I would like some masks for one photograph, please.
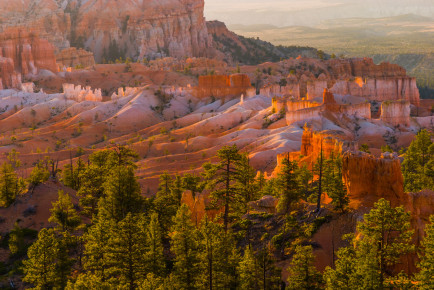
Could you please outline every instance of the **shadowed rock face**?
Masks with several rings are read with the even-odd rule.
[[[66,0],[62,1],[52,0],[28,0],[18,1],[0,0],[1,28],[20,26],[30,28],[55,45],[60,50],[71,46],[78,47],[85,47],[93,52],[97,61],[108,55],[110,49],[123,52],[129,57],[138,58],[167,55],[178,57],[189,56],[203,56],[208,54],[212,43],[207,31],[206,23],[203,14],[204,0],[166,0],[162,1],[150,0],[127,0],[123,1],[109,0],[104,1],[86,0]]]
[[[1,83],[3,88],[20,88],[21,84],[21,77],[30,74],[36,75],[41,68],[53,72],[57,72],[58,70],[54,53],[54,47],[48,41],[38,38],[35,34],[19,29],[8,29],[6,32],[0,33],[0,71]]]

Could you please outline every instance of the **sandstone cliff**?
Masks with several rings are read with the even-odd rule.
[[[89,67],[95,65],[95,61],[94,58],[93,53],[87,51],[82,49],[70,48],[62,50],[60,53],[59,52],[56,56],[56,60],[60,67],[67,67],[65,68],[72,67],[78,67],[76,66]]]
[[[21,82],[21,77],[30,74],[36,75],[40,69],[44,69],[54,72],[58,72],[56,61],[54,55],[54,48],[48,41],[38,38],[35,34],[19,29],[8,29],[8,30],[0,34],[0,61],[2,84],[4,88],[20,88]]]
[[[343,179],[346,185],[350,199],[350,206],[353,208],[366,207],[371,208],[375,202],[382,198],[389,200],[393,206],[398,206],[406,203],[408,197],[404,192],[404,182],[399,159],[387,154],[381,158],[377,158],[365,153],[360,152],[345,154],[343,158]]]
[[[169,0],[163,1],[147,0],[139,1],[131,0],[119,1],[115,0],[101,1],[91,1],[69,0],[62,1],[50,0],[35,0],[15,1],[11,6],[9,0],[0,0],[0,13],[3,17],[1,27],[20,26],[30,28],[61,49],[71,46],[78,47],[84,47],[92,51],[99,62],[103,57],[112,58],[123,56],[128,56],[134,58],[153,57],[167,55],[178,57],[207,55],[212,45],[212,40],[208,34],[205,20],[203,16],[204,0]]]

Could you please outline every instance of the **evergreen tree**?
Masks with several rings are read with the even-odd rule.
[[[342,159],[340,155],[335,158],[332,154],[329,159],[325,160],[323,178],[323,189],[328,195],[332,199],[332,203],[335,209],[339,211],[344,212],[348,206],[349,200],[347,193],[347,191],[342,179]]]
[[[236,163],[236,169],[238,173],[236,179],[236,186],[239,192],[240,201],[241,202],[237,203],[238,207],[238,211],[241,215],[247,212],[247,204],[251,201],[253,201],[259,198],[258,191],[255,181],[256,171],[250,166],[250,160],[248,154],[241,154],[240,159]]]
[[[434,148],[433,143],[431,140],[431,134],[426,130],[422,130],[417,135],[409,147],[405,155],[402,165],[402,169],[404,178],[405,190],[409,192],[417,192],[423,189],[434,189],[434,181],[432,171],[434,161]]]
[[[76,194],[80,197],[80,204],[83,209],[83,212],[87,217],[92,218],[97,215],[98,202],[104,193],[104,184],[106,180],[106,174],[107,170],[105,166],[100,166],[94,163],[92,163],[82,172],[80,177],[82,185]]]
[[[158,220],[158,214],[154,213],[151,215],[151,219],[146,231],[147,239],[147,247],[146,257],[148,272],[153,274],[159,277],[164,277],[166,270],[165,260],[163,252],[164,250],[162,242],[162,234],[160,224]]]
[[[65,194],[61,189],[58,193],[58,200],[52,203],[53,208],[50,210],[51,214],[50,218],[47,220],[57,224],[57,230],[63,232],[67,232],[71,233],[81,224],[81,220],[76,210],[75,209],[70,197],[69,194]]]
[[[239,267],[240,283],[240,289],[260,289],[259,284],[260,273],[259,273],[255,257],[252,250],[249,248],[245,248],[244,255]]]
[[[303,165],[296,170],[295,174],[298,184],[299,190],[300,188],[300,196],[306,200],[310,195],[311,191],[311,186],[310,182],[311,182],[313,178],[313,174],[312,173],[307,167],[307,165]]]
[[[9,249],[12,255],[18,255],[22,252],[25,247],[24,237],[24,233],[23,229],[19,226],[18,222],[15,222],[13,230],[11,231],[9,235],[9,239],[8,243]]]
[[[44,163],[41,159],[32,170],[32,171],[28,180],[29,183],[34,187],[42,183],[47,181],[49,179],[50,173],[47,166],[44,166]]]
[[[111,231],[115,226],[114,221],[105,217],[104,215],[100,214],[96,219],[93,225],[89,228],[87,233],[84,236],[85,243],[84,258],[84,268],[86,271],[87,275],[93,275],[101,279],[101,281],[108,281],[109,275],[108,269],[112,266],[109,256],[109,243],[111,235]]]
[[[280,289],[280,285],[281,279],[280,280],[281,273],[280,269],[275,266],[276,260],[271,252],[270,245],[265,245],[257,254],[257,262],[259,268],[260,278],[260,283],[261,289],[276,289],[276,290]]]
[[[173,220],[174,224],[171,231],[171,250],[175,256],[174,262],[173,275],[174,289],[194,289],[198,286],[199,270],[198,266],[199,262],[198,253],[198,246],[197,231],[191,221],[191,215],[187,205],[182,205]]]
[[[163,236],[166,236],[172,224],[172,220],[178,211],[180,202],[177,197],[172,194],[173,178],[165,171],[160,177],[159,189],[153,202],[154,208],[158,214],[158,218],[163,232]]]
[[[17,195],[21,194],[25,188],[23,180],[17,176],[12,165],[6,161],[0,168],[0,206],[7,207],[11,205],[14,201]]]
[[[430,224],[426,226],[426,230],[425,228],[426,235],[422,243],[423,249],[419,256],[421,260],[419,264],[420,272],[417,277],[421,283],[419,289],[427,290],[430,289],[434,289],[434,216],[430,216]]]
[[[119,221],[125,218],[130,213],[138,213],[142,208],[144,200],[141,195],[140,188],[136,178],[132,167],[123,165],[115,166],[109,173],[103,186],[105,190],[104,193],[104,197],[100,199],[99,210],[102,210],[108,217]]]
[[[410,224],[410,214],[405,212],[403,207],[392,208],[389,201],[382,199],[375,204],[373,209],[369,213],[364,215],[364,221],[358,224],[357,228],[363,238],[358,240],[356,247],[358,247],[359,257],[365,260],[362,264],[369,265],[373,264],[377,270],[376,273],[377,278],[375,280],[376,288],[383,289],[387,268],[396,265],[402,255],[411,252],[413,248],[410,244],[413,233]],[[373,272],[369,270],[369,275]],[[362,272],[358,274],[364,276]]]
[[[321,284],[322,282],[321,275],[314,266],[314,262],[315,258],[313,254],[312,246],[297,246],[289,268],[288,269],[289,273],[288,282],[288,289],[298,289],[296,290],[305,289],[313,290],[316,289],[321,289]]]
[[[227,232],[229,221],[229,215],[233,207],[240,202],[239,191],[237,190],[236,183],[239,172],[236,167],[237,162],[241,159],[241,155],[238,150],[235,144],[234,146],[225,146],[217,152],[217,156],[220,160],[220,162],[216,164],[212,164],[208,163],[204,164],[204,171],[205,178],[208,182],[208,187],[213,190],[210,195],[214,202],[215,207],[223,206],[224,210],[223,219],[225,229]]]
[[[142,214],[135,216],[130,213],[128,213],[125,218],[112,228],[109,244],[109,258],[111,267],[108,269],[109,273],[116,284],[131,289],[137,288],[146,275],[146,251],[147,247],[146,242],[146,235],[143,228],[144,222]]]
[[[199,235],[200,247],[199,253],[200,283],[205,289],[233,289],[236,284],[237,271],[239,260],[239,256],[235,245],[236,243],[229,231],[225,233],[223,226],[209,220],[206,215],[202,221]]]
[[[288,213],[293,206],[299,202],[300,196],[300,190],[298,181],[295,173],[298,169],[297,162],[288,160],[290,158],[285,158],[282,163],[283,167],[281,171],[278,176],[277,182],[279,194],[280,197],[277,209],[279,213]]]
[[[59,276],[57,270],[57,259],[59,251],[59,243],[53,229],[43,229],[39,232],[37,241],[28,249],[28,259],[23,261],[25,277],[24,276],[23,281],[31,283],[38,288],[45,289],[49,289],[58,285]]]
[[[72,162],[72,156],[70,164],[65,165],[62,171],[62,183],[66,186],[71,188],[75,190],[79,190],[81,186],[81,172],[83,172],[84,171],[86,166],[84,162],[79,158],[76,163],[75,166]]]
[[[326,289],[329,290],[340,289],[345,290],[356,289],[360,283],[355,279],[355,273],[357,265],[356,258],[356,253],[354,247],[350,246],[351,247],[344,247],[339,249],[337,253],[337,259],[335,265],[335,269],[330,268],[332,267],[327,267],[324,273],[324,280],[326,284]]]
[[[203,189],[204,189],[205,183],[201,182],[201,180],[200,176],[195,176],[197,175],[186,173],[182,178],[183,188],[190,191],[192,195],[193,201],[193,212],[195,212],[196,206],[196,198],[198,194],[202,193]],[[198,226],[198,223],[197,212],[194,218],[196,226]]]

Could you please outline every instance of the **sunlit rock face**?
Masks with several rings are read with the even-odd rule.
[[[169,0],[159,1],[153,0],[97,1],[65,0],[61,1],[51,0],[26,0],[20,1],[0,0],[1,27],[25,27],[37,33],[54,44],[57,48],[62,49],[70,47],[83,47],[93,52],[97,61],[101,61],[105,57],[118,53],[129,57],[136,58],[167,56],[181,57],[188,56],[204,56],[210,53],[212,42],[207,30],[205,19],[203,15],[204,5],[204,0]]]

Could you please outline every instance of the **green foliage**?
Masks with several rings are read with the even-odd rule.
[[[56,287],[63,288],[66,286],[67,277],[70,272],[71,261],[67,256],[64,240],[56,237],[54,230],[50,229],[42,229],[39,234],[36,242],[29,248],[27,260],[23,261],[25,276],[22,281],[31,283],[38,288],[44,289]]]
[[[426,230],[425,228],[426,235],[422,243],[423,248],[423,252],[419,253],[419,256],[421,260],[419,264],[420,271],[417,277],[421,284],[419,288],[424,290],[433,289],[434,287],[434,216],[430,216],[430,224],[426,225]]]
[[[288,213],[294,206],[298,204],[300,197],[300,191],[299,182],[297,181],[296,172],[298,169],[298,165],[296,161],[290,161],[289,159],[285,158],[282,163],[283,167],[277,178],[277,184],[278,188],[279,196],[280,197],[277,209],[279,213]]]
[[[49,222],[56,223],[57,225],[56,229],[62,232],[66,232],[73,233],[81,223],[81,220],[76,210],[75,209],[70,197],[68,193],[65,194],[61,189],[58,193],[58,200],[52,203],[53,208],[50,210],[51,214],[50,218],[48,220]]]
[[[208,217],[205,217],[202,221],[198,235],[199,235],[199,266],[200,270],[199,285],[208,289],[232,289],[236,286],[237,278],[237,269],[240,257],[236,248],[236,243],[231,232],[225,232],[222,225],[209,221]]]
[[[348,247],[339,250],[335,269],[327,268],[324,277],[327,284],[327,289],[335,289],[339,286],[343,289],[382,289],[387,286],[387,282],[396,278],[390,276],[387,270],[399,263],[400,258],[405,254],[412,252],[414,248],[411,244],[411,240],[413,232],[410,228],[410,214],[405,212],[403,207],[392,208],[389,201],[382,199],[375,204],[373,209],[369,213],[364,215],[364,220],[357,225],[357,229],[360,234],[359,238],[352,237],[352,245]]]
[[[297,246],[293,257],[290,265],[288,269],[289,274],[288,281],[288,289],[321,289],[322,278],[320,273],[315,269],[314,262],[315,258],[313,254],[312,246]]]
[[[402,166],[402,170],[404,177],[404,182],[405,190],[409,192],[417,192],[423,189],[434,189],[434,145],[431,139],[431,134],[426,130],[422,130],[417,135],[407,150]]]
[[[204,177],[207,182],[207,186],[211,191],[210,196],[212,199],[215,207],[224,207],[224,213],[223,220],[225,229],[227,230],[229,222],[229,214],[235,205],[240,202],[240,196],[238,188],[236,185],[238,173],[237,164],[243,156],[240,154],[236,145],[233,146],[225,146],[217,152],[217,155],[220,160],[220,162],[216,164],[207,163],[203,165],[204,171]]]
[[[362,144],[359,149],[361,152],[365,152],[366,153],[371,154],[370,149],[369,151],[369,146],[366,144]]]
[[[25,188],[23,179],[18,177],[14,170],[14,168],[11,163],[5,162],[0,168],[0,206],[7,207],[11,205],[14,201],[17,195],[22,194]]]
[[[143,207],[144,201],[141,195],[140,187],[134,174],[133,168],[129,166],[117,165],[108,174],[107,178],[103,186],[104,188],[104,196],[100,199],[99,210],[102,210],[108,217],[119,221],[125,218],[130,213],[138,213]]]
[[[199,246],[198,233],[195,227],[191,221],[191,214],[187,206],[181,206],[173,220],[174,224],[171,230],[171,250],[175,256],[173,269],[174,285],[171,285],[176,289],[194,289],[199,285],[199,266],[200,260],[198,256],[198,250]]]
[[[48,164],[43,162],[43,160],[40,160],[32,170],[32,171],[29,178],[28,177],[28,181],[32,186],[36,186],[47,181],[49,179],[50,173],[48,169]]]
[[[332,153],[331,158],[324,160],[324,165],[322,185],[322,190],[327,193],[330,198],[332,199],[332,203],[335,209],[339,211],[344,212],[348,206],[349,200],[345,184],[343,183],[342,174],[342,159],[340,155],[334,157]]]

